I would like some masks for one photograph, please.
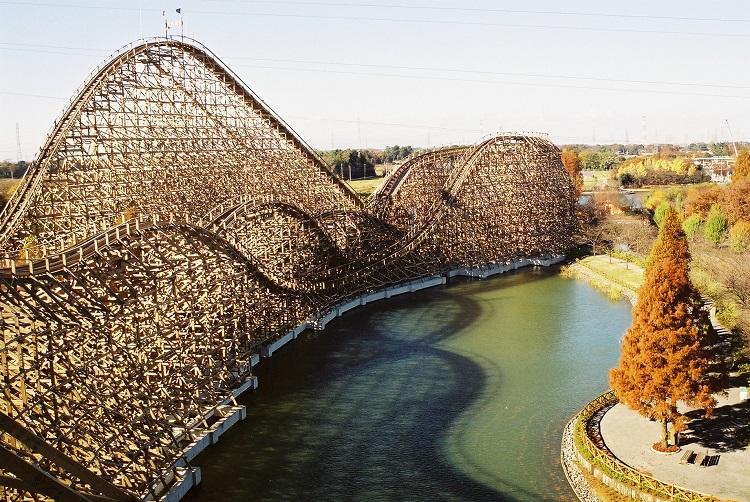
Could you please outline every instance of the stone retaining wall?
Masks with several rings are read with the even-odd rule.
[[[719,502],[719,498],[660,481],[635,469],[624,463],[614,456],[604,444],[600,447],[592,441],[587,432],[592,425],[592,421],[596,421],[593,426],[599,427],[598,421],[601,417],[601,411],[617,402],[614,392],[610,390],[599,396],[586,405],[573,419],[566,433],[574,451],[575,463],[568,460],[569,464],[577,464],[578,469],[584,469],[609,488],[627,497],[644,502],[665,502],[669,500],[678,500],[688,502]],[[568,478],[575,492],[585,492],[576,481],[581,481],[586,484],[589,493],[594,493],[584,478],[577,479],[572,476]],[[582,445],[575,444],[576,432],[579,427],[583,427]],[[562,449],[566,449],[566,438],[564,434]],[[610,473],[616,473],[619,479],[614,478]],[[659,493],[664,496],[654,495],[649,492]]]

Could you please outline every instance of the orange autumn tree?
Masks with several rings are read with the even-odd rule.
[[[740,181],[750,179],[750,150],[744,149],[739,151],[735,161],[732,176],[732,182],[734,183]]]
[[[687,241],[676,212],[670,209],[665,218],[657,241],[652,250],[650,260],[634,311],[632,324],[624,338],[618,367],[610,370],[610,383],[620,401],[644,416],[662,422],[662,440],[654,446],[665,451],[677,449],[669,444],[669,423],[673,424],[674,431],[684,430],[686,418],[677,409],[679,401],[706,410],[706,416],[712,414],[716,401],[712,394],[720,389],[722,381],[714,372],[713,347],[716,340],[707,312],[702,308],[700,296],[692,285],[688,276],[690,257]]]
[[[575,193],[575,198],[577,201],[583,189],[583,178],[581,172],[582,166],[582,162],[578,153],[576,150],[566,148],[562,150],[561,156],[563,164],[573,182]]]

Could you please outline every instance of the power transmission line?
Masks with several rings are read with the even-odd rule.
[[[262,58],[245,56],[225,57],[225,59],[243,59],[247,60],[326,65],[339,66],[347,66],[381,68],[405,70],[426,71],[457,73],[467,73],[488,75],[509,76],[582,80],[610,82],[618,83],[637,84],[676,85],[683,86],[738,89],[750,89],[750,85],[720,84],[654,80],[640,80],[572,75],[516,72],[503,72],[484,70],[432,67],[376,64],[292,59]]]
[[[37,94],[23,93],[7,91],[0,91],[0,95],[6,95],[17,96],[30,97],[47,99],[60,100],[65,101],[69,99],[57,96],[41,95]]]
[[[6,45],[24,47],[42,48],[61,49],[66,49],[87,51],[99,53],[105,53],[112,52],[106,50],[100,49],[96,49],[80,47],[61,46],[57,45],[37,44],[33,44],[13,42],[0,42],[0,45]]]
[[[661,85],[712,88],[741,89],[750,89],[750,85],[690,82],[667,80],[643,80],[560,74],[532,73],[520,72],[504,72],[485,70],[399,65],[391,65],[337,61],[331,61],[273,58],[262,58],[243,56],[230,56],[223,59],[263,61],[306,64],[314,64],[336,66],[348,66],[368,68],[380,68],[402,70],[473,74],[485,75],[508,76],[530,78],[542,78],[604,82],[645,85]],[[31,52],[50,53],[57,55],[90,56],[96,56],[96,54],[83,54],[57,51],[53,52],[35,49],[35,47],[66,50],[66,49],[77,50],[83,49],[77,47],[34,44],[24,44],[5,42],[0,42],[0,50],[18,50]],[[270,66],[240,65],[235,66],[241,66],[272,69],[276,68],[292,70],[292,68],[282,68]],[[101,54],[109,54],[112,52],[94,49],[86,49]],[[372,74],[386,76],[395,76],[406,78],[411,76],[400,75]],[[369,75],[373,73],[355,72],[349,74]],[[322,69],[308,69],[307,71],[326,72]],[[442,77],[429,76],[424,78],[437,79],[442,79]],[[722,97],[738,97],[736,96],[714,95]],[[3,46],[19,46],[19,48],[7,47]],[[421,78],[419,75],[412,78]]]
[[[76,56],[97,56],[97,54],[87,53],[80,53],[64,52],[52,50],[42,49],[22,48],[4,47],[0,47],[0,50],[4,51],[23,52],[29,52],[36,53],[57,55]]]
[[[740,99],[750,99],[750,95],[736,95],[703,93],[669,90],[645,89],[611,88],[591,86],[528,82],[516,82],[497,80],[488,80],[418,75],[409,75],[369,72],[359,72],[340,70],[304,68],[292,68],[264,65],[246,65],[241,64],[233,66],[240,67],[275,70],[312,72],[351,75],[372,76],[407,79],[413,79],[476,83],[502,85],[545,87],[570,89],[597,90],[611,92],[650,93],[668,95],[680,95],[721,98]]]
[[[691,36],[741,38],[750,38],[750,34],[740,33],[686,31],[670,30],[653,30],[629,28],[607,28],[538,24],[498,23],[482,21],[388,18],[381,17],[318,15],[291,13],[285,13],[192,10],[194,14],[238,16],[265,17],[338,20],[351,21],[363,21],[393,23],[404,23],[449,25],[482,26],[504,28],[520,28],[540,30],[554,29],[552,30],[617,33],[653,34]],[[13,2],[0,0],[0,5],[9,5],[66,8],[110,10],[138,12],[142,10],[160,13],[160,9],[142,9],[130,7],[122,7],[95,5],[67,4],[36,2]]]
[[[571,89],[604,91],[609,92],[617,92],[657,94],[670,96],[677,95],[733,99],[750,99],[750,95],[724,94],[692,92],[669,89],[627,88],[617,88],[583,85],[537,82],[522,82],[502,80],[489,80],[438,76],[422,75],[410,75],[375,72],[358,72],[354,71],[312,68],[294,68],[266,65],[253,65],[239,64],[232,66],[239,67],[272,70],[300,72],[308,72],[358,76],[394,78],[410,80],[427,80],[474,83],[494,85]],[[58,96],[40,95],[8,91],[0,91],[0,94],[63,100],[66,99]]]
[[[438,6],[392,4],[362,3],[328,2],[314,1],[310,2],[277,0],[206,0],[214,2],[252,4],[311,6],[327,6],[357,8],[386,8],[419,10],[484,13],[527,14],[587,17],[595,17],[633,19],[675,20],[679,21],[750,23],[750,19],[740,18],[720,18],[634,14],[570,11],[511,9],[505,8]]]
[[[635,14],[554,10],[513,9],[507,8],[481,7],[437,6],[397,4],[363,3],[331,2],[315,1],[310,2],[298,1],[270,0],[207,0],[212,2],[248,4],[304,6],[329,6],[333,7],[395,9],[448,12],[520,14],[547,15],[573,17],[592,17],[626,19],[643,19],[697,22],[744,23],[750,23],[750,18],[740,18],[702,17],[642,14]],[[73,8],[89,8],[131,11],[149,11],[158,12],[162,9],[136,8],[109,6],[73,4],[62,4],[43,2],[13,1],[2,1],[0,3],[9,5],[48,6],[59,6]],[[236,14],[236,12],[224,12],[228,14]],[[200,13],[202,11],[191,11]]]
[[[461,82],[512,86],[592,90],[611,92],[645,93],[649,94],[676,95],[733,99],[750,99],[750,95],[721,94],[680,91],[672,89],[666,90],[639,88],[615,88],[581,85],[535,82],[521,82],[502,80],[489,80],[421,75],[410,75],[374,72],[361,72],[341,70],[306,68],[294,68],[266,65],[251,65],[239,64],[234,66],[238,67],[285,71],[308,72],[360,76],[394,78],[412,80],[429,80],[453,82]],[[54,96],[39,95],[6,91],[0,91],[3,94],[64,100],[65,98]]]

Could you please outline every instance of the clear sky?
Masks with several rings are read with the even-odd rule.
[[[162,10],[176,20],[175,8],[182,7],[186,35],[198,39],[217,54],[314,147],[381,147],[394,144],[429,146],[454,143],[470,143],[493,131],[545,131],[558,143],[669,142],[728,140],[727,119],[737,139],[750,139],[750,11],[746,0],[632,0],[625,2],[582,0],[429,1],[388,0],[272,1],[232,0],[176,1],[70,0],[0,1],[0,159],[16,159],[16,122],[20,128],[23,157],[31,159],[74,91],[112,51],[138,38],[164,34]]]

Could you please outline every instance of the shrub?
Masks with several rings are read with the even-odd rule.
[[[636,178],[630,173],[625,172],[627,173],[624,173],[620,174],[619,179],[622,186],[626,186],[627,187],[632,185],[636,183]]]
[[[732,250],[736,252],[745,252],[750,251],[750,222],[744,221],[739,221],[732,226],[729,235],[729,244]]]
[[[750,221],[750,179],[743,179],[733,183],[729,186],[724,188],[720,202],[722,208],[731,224],[733,224],[739,220]]]
[[[738,320],[740,314],[738,305],[730,300],[723,298],[719,298],[715,303],[717,320],[726,328],[733,331],[737,326]]]
[[[712,205],[708,215],[704,229],[704,236],[707,240],[715,245],[717,245],[723,240],[727,230],[728,221],[718,204]]]
[[[683,211],[687,193],[686,194],[686,190],[680,187],[670,187],[667,192],[667,199],[679,213]]]
[[[644,203],[644,207],[654,212],[658,206],[667,199],[667,195],[666,191],[662,190],[654,190],[647,198]]]
[[[718,299],[724,294],[724,290],[721,284],[708,272],[700,268],[693,266],[691,268],[690,277],[691,281],[702,294],[713,299]]]
[[[671,206],[669,202],[665,200],[658,205],[654,212],[653,219],[657,226],[660,228],[663,221],[667,214],[670,210]]]
[[[693,241],[697,235],[699,230],[702,223],[702,217],[697,213],[691,215],[683,221],[682,226],[683,230],[690,241]]]
[[[702,215],[706,215],[712,205],[717,203],[721,197],[722,193],[721,189],[714,185],[709,185],[692,188],[688,191],[685,206],[686,213],[689,214],[697,213]]]

